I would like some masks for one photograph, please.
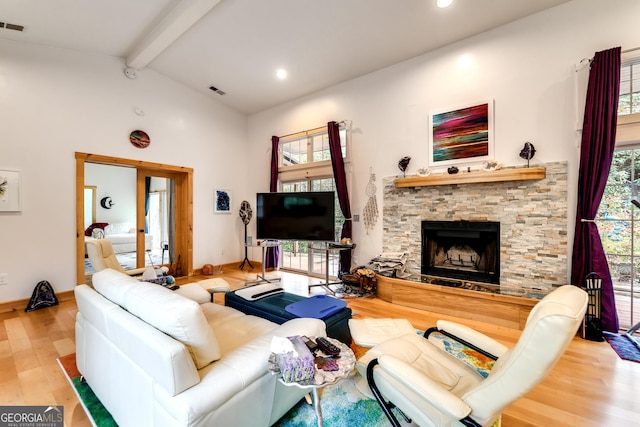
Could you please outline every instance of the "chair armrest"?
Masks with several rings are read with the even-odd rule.
[[[506,352],[509,348],[500,343],[492,338],[485,335],[473,329],[461,324],[445,320],[437,320],[437,328],[440,330],[445,331],[497,357],[499,357]]]
[[[141,267],[143,268],[139,268],[128,270],[126,270],[125,273],[130,276],[135,276],[142,275],[147,268],[148,267]]]
[[[463,401],[455,395],[443,388],[436,382],[408,364],[395,357],[385,353],[378,358],[379,366],[389,375],[410,389],[440,411],[458,420],[465,418],[471,413],[471,408]]]

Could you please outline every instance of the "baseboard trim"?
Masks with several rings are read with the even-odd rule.
[[[16,300],[0,303],[0,313],[4,313],[16,311],[24,311],[28,304],[29,304],[30,298]],[[65,301],[70,300],[75,298],[73,289],[68,291],[63,291],[55,294],[59,301]]]

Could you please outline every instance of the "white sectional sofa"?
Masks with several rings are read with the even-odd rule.
[[[107,269],[93,275],[93,288],[86,285],[76,286],[75,293],[79,312],[76,319],[76,353],[78,369],[101,401],[121,427],[134,426],[270,426],[302,398],[306,391],[296,387],[283,386],[268,370],[269,347],[273,336],[285,337],[294,335],[325,336],[325,323],[317,319],[295,319],[279,325],[264,319],[244,314],[234,309],[209,302],[201,304],[158,285],[138,281],[118,271]],[[197,284],[191,284],[188,294],[204,293],[198,301],[208,301],[209,294]]]

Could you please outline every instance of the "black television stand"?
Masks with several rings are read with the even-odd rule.
[[[339,252],[343,250],[351,250],[355,248],[355,245],[343,245],[332,242],[324,242],[324,248],[313,248],[314,250],[319,249],[325,249],[325,281],[320,283],[312,284],[308,286],[309,288],[314,287],[322,287],[329,292],[335,296],[337,293],[328,286],[332,285],[338,285],[344,283],[340,280],[333,282],[329,281],[329,267],[330,263],[329,258],[330,252],[335,251]]]
[[[261,275],[257,275],[256,280],[247,282],[244,282],[247,286],[264,283],[271,283],[278,282],[282,279],[278,277],[266,279],[266,269],[265,265],[266,255],[266,248],[271,247],[278,247],[282,246],[282,242],[275,240],[264,240],[259,244],[253,245],[245,244],[245,257],[248,246],[257,247],[261,247],[262,251],[262,268]]]

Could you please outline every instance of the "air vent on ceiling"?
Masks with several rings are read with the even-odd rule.
[[[3,28],[11,30],[20,31],[20,32],[24,31],[24,26],[9,23],[1,22],[0,23],[0,28]]]
[[[220,95],[224,95],[227,94],[223,91],[219,89],[214,86],[210,86],[209,89],[216,93],[218,93]]]

